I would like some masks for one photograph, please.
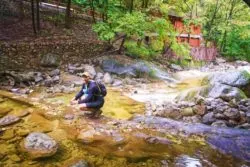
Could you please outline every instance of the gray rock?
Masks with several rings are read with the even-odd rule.
[[[52,86],[54,82],[53,82],[52,78],[48,77],[44,82],[44,86],[49,87],[51,87]]]
[[[195,115],[193,116],[183,117],[183,121],[185,122],[192,123],[200,123],[201,121],[201,116],[197,115]]]
[[[59,75],[60,75],[60,70],[58,69],[56,69],[52,71],[48,74],[52,77]]]
[[[212,112],[209,113],[207,113],[207,114],[203,116],[202,121],[202,123],[207,124],[211,124],[217,120],[214,118],[214,113]]]
[[[98,72],[96,75],[95,79],[98,80],[102,80],[104,75],[103,73]]]
[[[221,58],[216,58],[215,62],[218,64],[225,63],[227,61],[225,59]]]
[[[116,80],[118,79],[114,80],[113,84],[112,85],[112,86],[117,87],[122,85],[124,83],[120,80]]]
[[[211,84],[209,87],[208,91],[208,95],[206,96],[213,98],[221,98],[228,101],[232,99],[240,100],[246,98],[246,96],[243,91],[242,91],[238,88],[222,84],[218,83],[214,83],[216,84]]]
[[[230,108],[232,109],[228,109],[228,110],[224,112],[224,115],[228,117],[230,119],[235,120],[239,120],[240,116],[240,112],[236,109],[234,108]]]
[[[48,157],[53,155],[57,152],[58,146],[57,142],[54,139],[47,135],[43,133],[35,132],[31,133],[24,139],[23,147],[26,152],[33,158],[35,158]]]
[[[249,84],[250,82],[250,74],[246,71],[234,71],[230,72],[222,73],[217,73],[212,75],[208,77],[208,79],[211,84],[218,83],[224,84],[229,86],[238,87],[243,87]]]
[[[0,119],[0,126],[5,126],[13,124],[21,120],[20,119],[20,118],[16,116],[12,115],[6,115],[8,116],[4,116],[4,117]]]
[[[170,67],[172,69],[177,70],[175,71],[180,71],[184,69],[180,66],[175,64],[171,64]]]
[[[218,113],[217,113],[213,116],[217,119],[223,120],[227,120],[227,118],[224,114]]]
[[[60,63],[60,60],[58,55],[50,53],[47,53],[49,54],[45,54],[42,58],[41,61],[41,65],[44,67],[58,67]]]
[[[226,122],[222,120],[219,120],[214,122],[210,125],[212,126],[217,127],[227,127]]]
[[[55,76],[52,78],[52,82],[55,83],[59,83],[60,79],[61,78],[57,75],[58,76]]]
[[[91,76],[91,78],[95,78],[96,74],[96,70],[95,70],[94,66],[88,65],[83,65],[83,67],[84,71],[89,73]]]
[[[106,84],[112,84],[113,80],[110,74],[109,73],[105,73],[103,78],[103,82]]]
[[[199,159],[193,158],[186,155],[182,155],[178,157],[177,157],[175,161],[175,165],[173,166],[178,167],[202,167],[202,164]]]
[[[235,63],[238,65],[243,66],[249,65],[250,64],[246,61],[241,61],[237,60]]]
[[[239,125],[235,128],[246,129],[250,129],[250,124],[249,123],[245,123],[241,125]]]
[[[80,66],[77,64],[74,65],[70,64],[68,66],[68,71],[73,74],[80,73],[84,72],[84,66]]]
[[[35,83],[39,83],[39,82],[43,81],[43,77],[41,76],[35,76],[34,79],[35,79]]]
[[[249,111],[247,112],[246,113],[246,117],[249,124],[250,122],[250,111]]]

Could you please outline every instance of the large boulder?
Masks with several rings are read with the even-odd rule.
[[[95,69],[94,66],[88,65],[83,65],[84,71],[89,73],[93,79],[94,77],[95,79],[96,74],[97,74]]]
[[[46,67],[58,67],[60,63],[60,59],[58,55],[50,53],[43,55],[41,61],[41,66]]]
[[[112,84],[113,80],[112,76],[108,73],[105,73],[103,78],[103,82],[106,84]]]
[[[205,80],[207,79],[211,85],[212,84],[219,83],[234,87],[244,87],[250,84],[250,73],[244,70],[245,71],[236,71],[220,73],[216,73],[209,76]]]
[[[117,62],[113,60],[104,60],[102,63],[102,67],[105,72],[114,73],[114,74],[123,75],[127,75],[136,76],[136,72],[134,68],[130,65],[124,65]]]
[[[32,159],[44,157],[49,157],[53,155],[57,152],[58,146],[57,142],[49,136],[43,133],[34,132],[30,134],[24,139],[23,146],[24,151],[28,153]]]
[[[243,91],[236,87],[233,87],[228,85],[217,83],[213,83],[215,84],[211,84],[209,87],[207,96],[213,98],[221,98],[228,101],[232,99],[240,100],[246,98],[246,96]]]

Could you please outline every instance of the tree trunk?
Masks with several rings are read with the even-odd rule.
[[[65,20],[65,28],[70,28],[71,24],[71,17],[70,19],[71,11],[71,0],[68,0],[66,11]]]
[[[122,49],[125,42],[127,36],[125,34],[124,36],[119,49],[118,52],[120,55],[122,50]]]
[[[37,29],[39,33],[40,30],[40,9],[39,2],[40,4],[39,0],[36,0],[36,8],[37,12],[36,10],[37,22]]]
[[[134,0],[130,0],[130,13],[132,13],[134,4]]]
[[[91,10],[92,18],[94,22],[95,23],[96,23],[95,14],[94,0],[91,0]]]
[[[36,34],[36,30],[35,21],[35,17],[34,4],[34,0],[31,0],[31,10],[32,18],[32,22],[33,30],[34,34]]]

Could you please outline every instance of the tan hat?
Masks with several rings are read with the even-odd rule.
[[[88,72],[84,72],[82,76],[84,77],[88,77],[91,78],[91,76]]]

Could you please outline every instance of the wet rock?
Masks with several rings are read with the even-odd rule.
[[[0,119],[0,126],[7,126],[15,123],[19,121],[21,119],[19,117],[12,115],[6,115],[8,116],[4,116],[4,117]]]
[[[89,167],[88,162],[84,160],[81,160],[79,161],[74,164],[70,165],[70,167]]]
[[[192,108],[190,107],[188,108],[186,108],[182,109],[181,114],[183,116],[192,116],[196,113],[194,113]]]
[[[41,72],[35,72],[34,75],[34,79],[35,83],[39,83],[39,82],[43,81],[44,77],[43,79],[43,76]]]
[[[184,122],[193,123],[200,123],[201,121],[201,116],[197,115],[193,115],[195,116],[184,117],[182,118]]]
[[[249,111],[247,112],[246,113],[246,117],[249,124],[250,122],[250,111]]]
[[[82,142],[87,144],[90,143],[94,142],[95,140],[95,136],[100,136],[101,134],[101,133],[93,129],[92,130],[82,131],[80,133],[77,138],[82,141]]]
[[[226,120],[229,118],[224,115],[225,114],[218,113],[217,113],[213,116],[217,119]]]
[[[222,120],[217,120],[219,121],[215,121],[215,122],[211,124],[211,126],[218,127],[227,127],[226,122]]]
[[[60,75],[60,70],[58,69],[56,69],[54,70],[49,73],[50,77],[54,77],[55,76]]]
[[[112,84],[113,80],[110,74],[109,73],[105,73],[103,78],[103,82],[106,84]]]
[[[58,55],[50,53],[47,53],[49,54],[46,54],[42,57],[41,61],[41,65],[44,67],[58,67],[60,63],[60,59]]]
[[[207,113],[207,114],[203,116],[202,121],[202,123],[207,124],[211,124],[217,120],[214,118],[214,113],[212,112],[209,113]]]
[[[227,126],[232,127],[234,127],[238,125],[238,122],[234,120],[228,120],[230,121],[226,122]]]
[[[88,65],[83,65],[84,72],[88,72],[90,74],[91,78],[95,78],[96,74],[96,70],[95,70],[94,66]]]
[[[228,117],[229,119],[238,120],[239,120],[240,116],[240,114],[238,110],[234,108],[230,108],[232,109],[228,109],[228,110],[224,112],[224,115]]]
[[[171,63],[170,68],[174,70],[179,71],[183,70],[184,69],[180,66],[175,64],[172,64]]]
[[[237,60],[235,63],[240,66],[245,66],[250,64],[246,61],[243,61]]]
[[[74,65],[70,64],[68,66],[68,71],[72,74],[83,73],[84,71],[84,66],[83,65],[75,64]]]
[[[175,161],[175,167],[202,167],[202,164],[199,159],[193,158],[186,155],[182,155],[182,156],[177,157]]]
[[[250,124],[248,123],[244,123],[244,124],[236,126],[236,128],[245,129],[250,129]]]
[[[43,133],[34,132],[30,134],[24,139],[23,147],[26,152],[33,158],[49,157],[53,155],[57,152],[58,146],[58,145],[54,139]]]
[[[216,61],[215,59],[216,64],[219,64],[217,65],[224,63],[226,63],[226,60],[222,58],[216,58]]]
[[[45,81],[44,82],[44,86],[49,87],[51,87],[53,84],[54,83],[51,77],[47,77]]]
[[[112,85],[112,86],[117,87],[122,85],[124,83],[120,80],[114,80],[113,84]]]
[[[52,83],[59,83],[60,82],[60,78],[57,74],[57,76],[54,76],[52,79]]]
[[[218,73],[214,74],[208,78],[209,82],[213,84],[215,83],[219,83],[234,87],[243,87],[249,84],[250,82],[250,74],[246,71],[231,71],[233,72]]]
[[[195,107],[193,109],[196,114],[203,116],[205,113],[206,115],[206,106],[202,104],[200,105],[193,106]]]
[[[246,98],[246,96],[243,91],[242,91],[238,88],[229,86],[227,85],[216,83],[209,86],[208,94],[208,97],[215,98],[221,98],[228,101],[232,99],[240,100]]]
[[[98,72],[96,75],[95,79],[98,80],[102,80],[104,75],[103,73]]]
[[[64,119],[68,120],[72,120],[76,117],[75,116],[74,114],[66,114],[64,117]]]

